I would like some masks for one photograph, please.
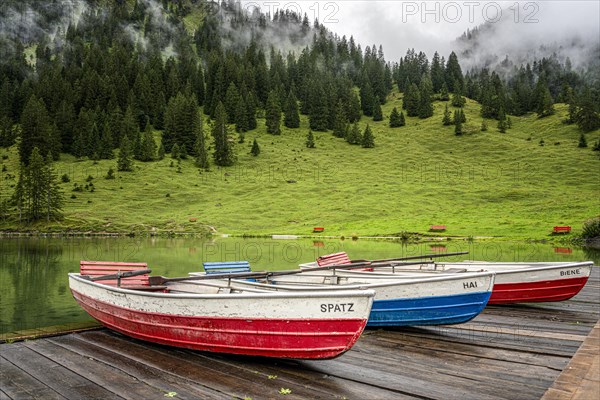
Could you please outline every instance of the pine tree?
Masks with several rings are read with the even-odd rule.
[[[586,138],[584,133],[581,133],[580,136],[578,146],[580,148],[587,148],[588,146]]]
[[[181,150],[179,145],[178,144],[174,144],[171,149],[171,158],[176,160],[180,160],[181,158]]]
[[[406,125],[404,112],[402,111],[400,112],[399,123],[400,125],[398,126],[404,126]]]
[[[43,101],[32,95],[27,102],[23,110],[21,117],[21,140],[19,144],[19,155],[21,162],[28,166],[29,158],[34,147],[45,149],[51,149],[55,147],[52,129],[49,116]]]
[[[37,221],[43,218],[46,189],[48,184],[45,170],[45,162],[37,147],[34,147],[30,156],[29,164],[25,170],[27,174],[27,184],[26,188],[28,209],[27,214],[29,220]]]
[[[409,86],[407,91],[404,96],[403,102],[406,107],[407,116],[413,117],[419,115],[419,108],[421,100],[420,97],[420,93],[418,87],[414,83]]]
[[[463,134],[462,121],[460,114],[461,113],[457,110],[455,110],[454,114],[455,134],[455,135],[459,136]]]
[[[443,101],[448,101],[450,98],[447,85],[445,82],[443,82],[440,93],[440,100]]]
[[[24,218],[28,221],[36,221],[46,218],[48,222],[51,219],[57,219],[62,217],[61,213],[63,198],[57,178],[52,168],[51,163],[52,158],[50,153],[46,160],[42,157],[37,146],[32,149],[30,156],[28,165],[21,164],[19,172],[19,179],[13,197],[13,202],[18,206],[20,222]]]
[[[432,97],[433,93],[431,81],[427,75],[422,78],[419,90],[419,96],[420,98],[418,116],[423,119],[431,117],[433,114],[433,110]]]
[[[454,107],[462,108],[465,104],[466,103],[466,99],[462,96],[460,89],[459,91],[454,92],[452,96],[451,105]]]
[[[267,133],[275,135],[281,135],[280,123],[281,125],[281,109],[279,101],[279,97],[276,91],[272,90],[269,93],[265,110],[266,125],[267,129]]]
[[[334,119],[333,134],[335,137],[344,138],[346,135],[347,120],[346,117],[342,101],[340,100],[337,105],[335,109]]]
[[[225,104],[224,102],[226,112],[228,116],[228,123],[235,123],[236,121],[235,117],[238,109],[238,104],[240,101],[240,95],[236,86],[232,81],[227,90],[225,98]]]
[[[448,126],[452,124],[453,122],[450,117],[450,112],[448,108],[448,105],[446,104],[443,116],[443,118],[442,122],[444,126]]]
[[[232,146],[229,141],[228,134],[228,128],[226,124],[227,118],[225,109],[223,104],[219,101],[215,108],[215,120],[213,124],[212,133],[214,140],[215,147],[213,155],[214,156],[215,164],[219,166],[230,166],[234,164],[235,158]]]
[[[536,111],[539,118],[545,117],[551,115],[555,114],[554,103],[548,87],[545,88],[541,97],[538,101],[538,105]]]
[[[312,130],[309,130],[307,134],[306,141],[306,147],[309,148],[314,148],[316,147],[314,137]]]
[[[312,131],[326,131],[327,129],[329,118],[329,106],[326,92],[321,82],[315,79],[312,82],[309,88],[310,91],[309,96],[309,126]]]
[[[374,138],[370,127],[367,123],[367,125],[362,136],[362,140],[361,145],[364,148],[371,148],[375,147]]]
[[[459,111],[459,115],[462,123],[466,123],[467,122],[466,117],[466,115],[462,109],[460,110]]]
[[[400,118],[400,114],[397,109],[398,108],[394,107],[390,115],[389,120],[389,125],[391,128],[403,126]]]
[[[194,146],[195,163],[196,167],[201,168],[208,170],[209,164],[203,128],[202,118],[199,110],[197,110],[194,117],[192,129],[196,136],[196,140]]]
[[[381,121],[383,120],[383,116],[380,102],[379,101],[375,101],[374,103],[373,114],[373,121]]]
[[[160,160],[164,159],[166,151],[165,150],[164,146],[161,140],[161,143],[158,150],[158,159]]]
[[[111,159],[114,157],[113,150],[113,140],[109,123],[107,120],[104,124],[103,129],[102,136],[101,136],[98,156],[102,159]]]
[[[360,101],[363,113],[367,116],[372,116],[375,104],[377,100],[374,94],[371,86],[367,78],[363,78],[367,81],[361,86],[360,93]]]
[[[578,109],[576,115],[576,121],[579,128],[585,132],[589,132],[599,128],[600,126],[600,113],[598,109],[598,103],[593,100],[590,89],[586,87],[578,100]]]
[[[157,150],[153,135],[153,129],[148,118],[144,131],[144,132],[141,138],[140,151],[140,156],[138,159],[145,162],[154,160],[156,156],[156,152]]]
[[[256,157],[260,154],[260,147],[258,143],[256,138],[254,138],[251,150],[251,154]]]
[[[485,119],[483,119],[481,125],[481,131],[484,132],[488,130],[488,125]]]
[[[241,133],[246,132],[250,129],[250,125],[248,121],[248,107],[246,103],[246,97],[240,96],[235,112],[235,131]]]
[[[497,126],[498,131],[502,133],[505,133],[508,128],[507,119],[506,121],[506,116],[503,109],[501,109],[500,114],[498,117],[498,121]]]
[[[346,141],[350,144],[352,144],[357,145],[362,143],[363,137],[361,132],[358,126],[358,123],[355,122],[349,132],[346,138]]]
[[[464,79],[461,68],[459,64],[458,59],[455,53],[451,51],[451,53],[446,64],[446,82],[448,86],[450,92],[456,92],[459,86],[461,90],[464,83]]]
[[[348,122],[353,123],[359,121],[362,115],[360,100],[355,91],[351,91],[349,98],[347,109],[347,114]]]
[[[132,152],[131,143],[127,135],[124,135],[121,141],[118,157],[117,164],[117,171],[132,171],[133,167]]]
[[[286,100],[286,105],[284,121],[284,125],[289,128],[298,128],[300,125],[300,119],[299,115],[298,102],[293,89],[290,89],[288,96]]]

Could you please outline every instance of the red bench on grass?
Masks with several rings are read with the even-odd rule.
[[[446,226],[444,225],[431,225],[429,230],[439,232],[444,231],[446,230]]]
[[[313,233],[322,233],[324,231],[324,227],[314,227],[313,229]]]
[[[553,232],[554,234],[559,233],[570,233],[571,231],[571,226],[554,226],[553,228]]]

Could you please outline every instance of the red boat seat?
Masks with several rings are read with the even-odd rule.
[[[318,266],[322,266],[343,265],[350,264],[353,262],[349,258],[346,252],[339,252],[331,254],[327,255],[324,255],[317,258],[317,262]],[[361,270],[368,271],[373,271],[373,268],[365,268]]]
[[[147,263],[108,262],[102,261],[82,261],[80,263],[80,274],[94,277],[112,274],[119,272],[126,272],[147,269]],[[149,274],[138,275],[138,276],[123,278],[121,280],[121,287],[133,288],[136,286],[149,286],[148,278]],[[117,285],[117,279],[112,279],[110,280],[101,280],[96,282],[108,285],[115,286]]]
[[[317,258],[317,262],[318,266],[322,266],[341,265],[350,264],[351,262],[346,252],[340,252],[331,254],[327,255],[324,255]]]

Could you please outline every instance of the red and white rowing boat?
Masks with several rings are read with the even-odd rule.
[[[392,276],[400,278],[413,278],[417,276],[429,276],[433,273],[439,274],[458,273],[470,273],[478,271],[494,272],[496,276],[492,294],[487,304],[505,304],[531,302],[551,302],[567,300],[576,295],[586,283],[591,273],[593,262],[543,262],[521,263],[473,261],[459,262],[430,262],[419,265],[400,265],[394,268],[392,260],[389,267],[379,268],[375,271],[336,271],[337,274],[374,274]],[[325,265],[350,263],[351,262],[345,253],[337,253],[320,257],[318,262],[302,264],[301,268],[308,268]]]
[[[157,287],[147,284],[128,286],[126,276],[119,277],[120,288],[114,278],[92,281],[90,277],[76,273],[69,273],[69,283],[73,296],[86,312],[107,327],[128,336],[146,341],[204,351],[283,358],[312,359],[324,359],[337,357],[351,348],[365,328],[373,302],[374,290],[336,290],[320,292],[275,292],[256,289],[232,289],[214,282],[196,282],[192,285],[181,281],[165,283]]]

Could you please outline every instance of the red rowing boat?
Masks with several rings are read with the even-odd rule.
[[[567,300],[576,295],[585,285],[591,273],[593,262],[551,262],[511,263],[478,261],[454,262],[447,263],[430,261],[421,265],[403,265],[393,266],[394,261],[390,261],[390,267],[378,268],[375,272],[363,271],[344,271],[343,274],[384,274],[400,278],[413,278],[417,276],[429,276],[433,273],[439,274],[454,273],[470,273],[478,271],[494,272],[496,276],[492,294],[487,304],[505,304],[531,302],[551,302]],[[323,256],[315,263],[302,264],[301,267],[307,268],[334,263],[339,264],[354,262],[349,259],[345,253],[336,253],[331,255]]]
[[[146,341],[204,351],[283,358],[312,359],[324,359],[337,357],[352,347],[359,337],[366,325],[373,301],[374,290],[336,290],[320,292],[274,292],[256,289],[235,289],[214,281],[191,282],[187,281],[167,282],[163,285],[127,285],[127,274],[131,277],[139,273],[131,271],[119,276],[120,287],[116,287],[116,280],[109,280],[103,275],[100,280],[74,273],[69,273],[69,283],[73,296],[86,312],[107,327],[128,336]]]

